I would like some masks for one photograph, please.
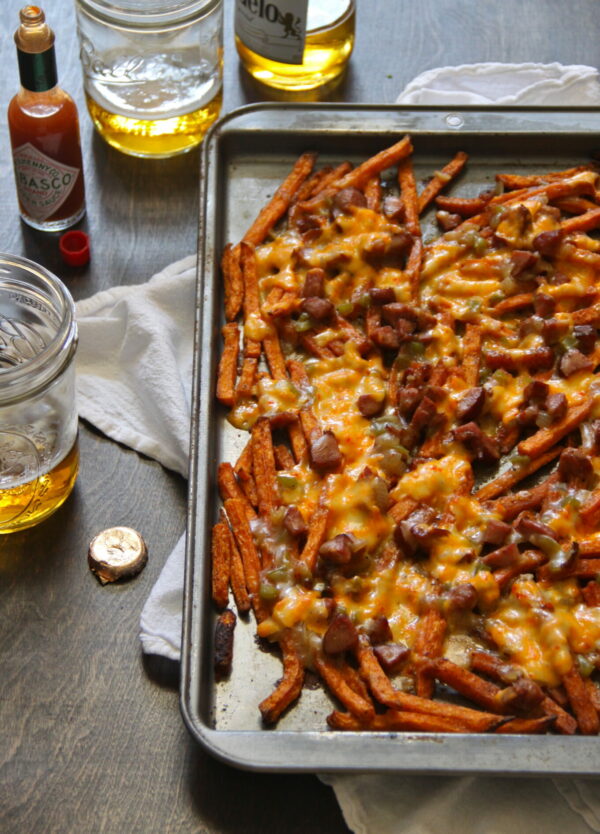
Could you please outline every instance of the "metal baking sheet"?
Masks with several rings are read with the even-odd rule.
[[[409,133],[413,137],[415,172],[417,180],[442,167],[458,149],[469,153],[469,166],[452,193],[470,197],[494,183],[494,174],[502,170],[518,173],[566,168],[587,160],[600,149],[600,109],[489,109],[408,108],[393,106],[260,104],[236,110],[217,123],[205,141],[202,158],[196,339],[182,656],[181,707],[187,727],[209,752],[227,763],[247,769],[281,771],[398,771],[434,774],[479,773],[503,775],[600,774],[600,739],[595,737],[462,735],[410,733],[345,733],[328,730],[325,717],[334,705],[321,688],[305,687],[299,702],[284,715],[275,729],[262,726],[257,704],[271,691],[282,672],[278,656],[258,649],[253,618],[239,619],[235,633],[234,663],[230,680],[216,683],[212,672],[214,611],[210,598],[210,531],[220,507],[215,477],[218,461],[234,461],[247,439],[247,434],[232,429],[214,398],[216,368],[219,356],[222,301],[218,271],[221,250],[228,241],[238,241],[302,151],[318,150],[320,163],[359,162]]]

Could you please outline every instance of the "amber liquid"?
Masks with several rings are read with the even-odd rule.
[[[78,115],[75,103],[67,93],[57,86],[43,93],[22,89],[11,100],[8,110],[8,122],[12,149],[29,143],[55,161],[79,169],[79,173],[71,191],[65,200],[53,214],[43,220],[39,220],[30,216],[19,200],[21,217],[30,225],[38,229],[53,231],[65,229],[80,220],[85,211],[85,202],[82,159],[80,145]]]
[[[255,79],[268,86],[278,89],[292,91],[310,90],[333,81],[342,73],[353,50],[355,25],[355,13],[354,4],[350,2],[346,11],[339,17],[327,25],[307,31],[302,64],[286,64],[266,58],[248,48],[237,35],[235,40],[238,53],[246,69]]]
[[[221,91],[211,102],[192,112],[169,118],[145,120],[140,120],[113,113],[103,107],[86,93],[87,107],[93,122],[100,135],[112,146],[125,153],[133,156],[163,158],[186,152],[200,143],[210,127],[219,115],[222,102]]]
[[[40,475],[37,479],[6,489],[0,489],[0,534],[12,533],[35,525],[47,518],[63,504],[72,490],[77,477],[79,466],[79,453],[77,440],[66,456],[48,472]]]

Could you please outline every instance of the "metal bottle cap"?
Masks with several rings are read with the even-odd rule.
[[[148,554],[146,545],[141,535],[134,529],[127,527],[113,527],[105,530],[98,534],[90,543],[88,553],[88,563],[91,570],[103,584],[125,578],[130,578],[138,574],[144,567],[147,561]]]

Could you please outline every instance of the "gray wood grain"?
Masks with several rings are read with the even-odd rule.
[[[348,831],[331,791],[312,776],[252,774],[231,769],[209,758],[189,736],[179,715],[176,665],[141,655],[138,639],[139,614],[168,554],[185,526],[185,481],[81,424],[82,469],[73,497],[51,520],[30,531],[0,539],[0,830],[5,834],[64,832],[209,832],[213,834],[280,832],[341,832]],[[120,155],[94,134],[83,100],[73,7],[67,2],[46,5],[56,36],[60,80],[80,106],[88,205],[84,227],[91,235],[92,261],[83,269],[68,269],[58,257],[57,235],[43,235],[24,226],[18,217],[5,116],[0,134],[0,249],[35,259],[63,277],[77,300],[111,286],[141,283],[167,264],[196,250],[198,151],[167,161],[143,161]],[[599,64],[600,0],[504,0],[500,2],[465,0],[359,0],[356,50],[346,77],[336,88],[312,98],[391,103],[411,77],[433,66],[495,60]],[[87,544],[98,531],[119,523],[138,528],[147,540],[150,556],[146,571],[127,585],[101,587],[86,567]],[[232,0],[226,0],[224,110],[272,96],[249,79],[238,64],[232,36]],[[17,89],[16,57],[12,37],[22,0],[3,0],[0,85],[4,107]]]

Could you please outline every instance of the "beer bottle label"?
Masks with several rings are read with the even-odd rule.
[[[247,48],[268,59],[287,64],[302,64],[303,58],[308,4],[308,0],[236,0],[235,13],[235,32]]]
[[[81,170],[59,162],[44,154],[29,142],[13,150],[13,158],[18,196],[24,212],[34,220],[43,221],[52,216],[66,200],[73,188]]]

